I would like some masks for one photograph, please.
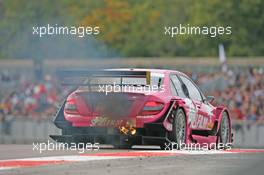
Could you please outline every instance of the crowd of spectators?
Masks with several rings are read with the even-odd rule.
[[[230,69],[227,73],[219,72],[203,74],[198,75],[197,79],[199,84],[203,84],[207,82],[217,84],[217,82],[221,82],[219,89],[215,86],[213,90],[206,92],[210,95],[216,96],[214,104],[223,104],[227,106],[231,114],[232,119],[238,121],[246,121],[254,123],[255,122],[264,123],[264,73],[262,68],[253,68],[249,67],[248,69],[245,68],[231,71]],[[218,81],[223,80],[225,81]]]
[[[50,75],[45,75],[41,81],[32,80],[33,78],[29,76],[24,76],[7,72],[0,72],[0,120],[11,120],[7,117],[2,116],[11,116],[12,119],[21,118],[44,119],[51,118],[56,111],[58,105],[66,94],[66,90],[62,88],[54,76]],[[235,120],[246,120],[254,122],[264,121],[264,76],[263,69],[257,69],[250,68],[246,69],[233,71],[226,73],[221,72],[192,74],[192,77],[202,88],[204,84],[215,85],[220,78],[223,83],[221,83],[222,88],[215,87],[209,91],[205,90],[206,94],[215,96],[214,104],[222,104],[227,105],[230,110],[232,118]]]
[[[29,118],[38,120],[43,119],[51,118],[54,114],[57,108],[58,104],[61,100],[64,93],[63,89],[59,85],[54,77],[50,75],[46,75],[42,80],[31,80],[35,78],[29,76],[13,74],[8,72],[2,72],[0,79],[0,113],[5,114],[5,116],[9,116],[14,119],[19,118]]]

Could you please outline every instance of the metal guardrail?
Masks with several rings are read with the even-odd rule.
[[[82,67],[90,68],[109,67],[167,67],[189,66],[202,67],[206,67],[210,66],[212,67],[220,65],[218,57],[167,57],[169,58],[164,57],[160,58],[161,57],[130,57],[128,58],[112,58],[80,59],[74,58],[76,59],[43,59],[42,63],[44,68],[53,68],[61,67],[65,68]],[[243,57],[245,58],[238,57],[233,58],[228,58],[226,63],[230,66],[258,66],[264,65],[264,61],[263,57]],[[34,68],[34,61],[31,59],[2,59],[0,62],[0,68]]]
[[[17,119],[7,123],[0,123],[0,144],[31,144],[34,142],[44,142],[48,140],[50,134],[60,134],[61,131],[57,128],[55,126],[51,121],[36,121],[28,119]],[[233,121],[234,145],[236,147],[260,147],[264,148],[264,137],[261,135],[264,134],[264,122],[259,122],[241,121]]]

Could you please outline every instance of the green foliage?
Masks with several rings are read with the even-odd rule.
[[[264,56],[264,46],[262,43],[264,39],[264,15],[263,11],[264,7],[264,0],[236,0],[232,1],[228,0],[202,0],[198,1],[192,0],[160,0],[150,1],[146,0],[142,1],[136,0],[101,0],[95,1],[91,0],[85,1],[77,0],[59,0],[61,1],[47,0],[38,1],[30,0],[4,0],[0,2],[0,58],[55,57],[68,55],[70,57],[77,56],[73,52],[79,52],[91,46],[86,44],[95,39],[67,41],[70,39],[45,39],[32,36],[32,26],[39,25],[53,24],[94,26],[97,25],[101,27],[101,31],[100,35],[96,36],[96,44],[97,52],[104,52],[106,47],[116,51],[116,55],[125,56],[155,56],[159,57],[182,56],[217,56],[217,47],[219,43],[223,43],[226,49],[228,56]],[[213,38],[206,36],[190,35],[178,36],[173,38],[164,35],[164,26],[178,26],[179,24],[195,26],[232,26],[232,35],[224,35]],[[89,57],[92,51],[88,51],[76,57]],[[67,52],[74,45],[77,49],[72,49],[71,53]],[[57,52],[64,52],[65,54],[57,54]]]

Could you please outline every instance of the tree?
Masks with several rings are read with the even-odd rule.
[[[226,0],[213,0],[209,1],[205,0],[196,1],[190,0],[167,0],[166,2],[162,0],[151,1],[119,0],[78,1],[70,0],[59,1],[47,0],[40,1],[28,0],[9,0],[7,1],[0,1],[0,33],[1,37],[0,44],[0,57],[19,58],[29,58],[36,57],[41,58],[66,57],[70,58],[75,57],[105,57],[112,56],[139,57],[144,56],[148,57],[152,56],[156,57],[187,56],[216,56],[218,43],[223,43],[228,56],[264,56],[264,45],[262,44],[264,37],[264,15],[263,11],[264,7],[264,0],[236,0],[232,1]],[[100,34],[93,37],[80,38],[72,37],[51,37],[39,38],[32,35],[32,26],[41,26],[48,24],[55,24],[69,26],[100,26]],[[180,24],[194,26],[215,26],[232,27],[232,35],[224,35],[213,38],[209,36],[199,35],[178,35],[173,38],[164,34],[164,26],[179,26]]]

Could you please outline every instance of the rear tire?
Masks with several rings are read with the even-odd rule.
[[[178,149],[178,150],[182,148],[182,145],[186,143],[186,117],[184,112],[183,109],[179,109],[176,111],[172,111],[172,115],[174,115],[173,124],[173,129],[170,135],[170,139],[174,142],[174,148]]]

